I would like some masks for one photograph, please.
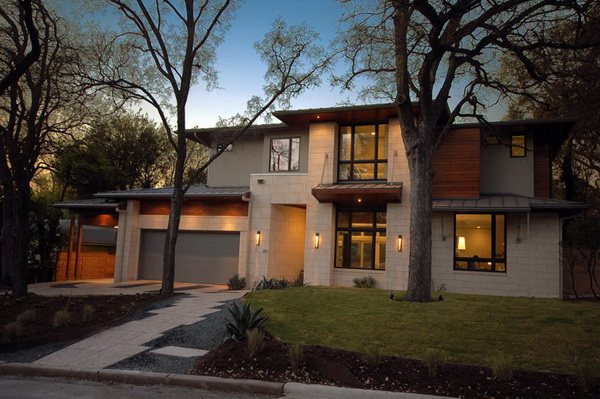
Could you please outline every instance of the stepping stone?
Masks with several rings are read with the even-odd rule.
[[[201,350],[181,347],[171,346],[166,347],[150,351],[148,352],[151,353],[173,356],[178,357],[186,357],[184,358],[193,357],[197,357],[205,355],[209,351],[205,350]]]

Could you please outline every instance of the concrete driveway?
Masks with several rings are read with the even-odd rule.
[[[49,296],[68,295],[108,295],[131,294],[150,292],[158,292],[161,288],[161,281],[157,280],[138,280],[118,283],[114,283],[113,279],[90,279],[88,280],[76,280],[30,284],[28,287],[29,292],[39,295]],[[215,292],[226,291],[227,287],[223,285],[213,285],[193,283],[185,283],[175,282],[175,292],[188,292],[196,290],[201,290],[204,292]]]

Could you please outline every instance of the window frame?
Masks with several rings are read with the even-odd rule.
[[[335,235],[334,268],[340,270],[358,270],[385,271],[385,261],[383,268],[375,268],[377,237],[377,233],[385,232],[386,244],[386,252],[387,250],[387,209],[378,207],[376,208],[340,208],[336,210]],[[351,238],[353,232],[368,232],[372,233],[372,237],[371,242],[373,250],[371,257],[369,268],[351,267]],[[371,228],[354,228],[352,225],[352,213],[372,213],[372,219]],[[342,260],[342,266],[337,266],[338,246],[337,241],[339,232],[346,232],[344,247],[344,252]],[[377,228],[377,213],[386,213],[386,228]],[[349,213],[348,223],[348,227],[339,227],[339,213]],[[387,253],[384,258],[387,259]]]
[[[511,134],[510,139],[510,157],[513,158],[526,158],[527,156],[527,136],[524,132],[519,134]],[[523,146],[515,144],[514,143],[514,139],[517,137],[523,137]],[[514,151],[517,150],[522,151],[522,154],[519,154],[515,155]]]
[[[367,124],[353,125],[349,125],[339,126],[338,131],[338,147],[337,178],[338,182],[367,181],[387,181],[388,163],[387,153],[385,159],[379,159],[379,146],[380,126],[384,125],[387,126],[387,146],[389,147],[389,123],[365,123]],[[364,160],[355,160],[355,142],[356,128],[363,126],[371,126],[371,125],[375,126],[376,133],[374,143],[375,141],[374,152],[374,159]],[[354,164],[374,164],[374,169],[373,178],[365,179],[354,179]],[[351,128],[350,160],[340,160],[340,153],[342,146],[342,134],[343,128]],[[344,180],[340,179],[340,175],[341,165],[349,165],[349,178]],[[382,179],[378,179],[377,176],[380,165],[385,165],[385,172],[386,177]]]
[[[301,136],[292,136],[290,137],[271,137],[269,143],[268,171],[273,173],[284,172],[300,172],[301,156]],[[283,169],[273,170],[272,168],[273,140],[288,140],[288,169]],[[292,159],[292,144],[294,139],[298,139],[298,165],[297,169],[291,169]]]
[[[453,266],[453,270],[460,271],[494,273],[502,273],[506,274],[508,269],[507,260],[507,229],[508,219],[506,213],[464,213],[456,212],[454,215],[454,247],[453,251],[454,257]],[[491,216],[491,251],[493,254],[497,254],[496,245],[496,239],[497,235],[496,231],[497,227],[497,216],[504,216],[504,221],[503,237],[504,243],[504,250],[502,258],[485,258],[459,257],[457,253],[457,243],[458,239],[457,226],[457,215],[487,215]],[[459,262],[491,262],[491,266],[490,270],[484,269],[478,269],[469,267],[465,269],[457,266]],[[504,270],[496,270],[496,264],[504,264]]]

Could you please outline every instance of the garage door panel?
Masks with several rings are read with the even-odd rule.
[[[175,261],[175,281],[216,284],[225,284],[238,270],[239,248],[239,233],[193,232],[180,232],[178,237]],[[139,275],[141,279],[162,279],[163,252],[165,231],[143,230],[141,239],[140,252],[140,270]]]

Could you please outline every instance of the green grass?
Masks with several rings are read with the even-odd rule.
[[[370,345],[384,346],[384,354],[421,359],[429,347],[444,351],[446,361],[487,366],[491,366],[493,357],[499,354],[512,355],[516,369],[574,373],[580,364],[600,368],[600,302],[567,302],[556,299],[519,298],[467,295],[444,293],[444,300],[427,303],[412,303],[389,300],[389,291],[325,287],[304,287],[254,292],[247,297],[255,308],[264,307],[264,315],[269,317],[267,328],[274,336],[285,342],[328,346],[362,352]],[[398,296],[405,294],[394,292]]]

